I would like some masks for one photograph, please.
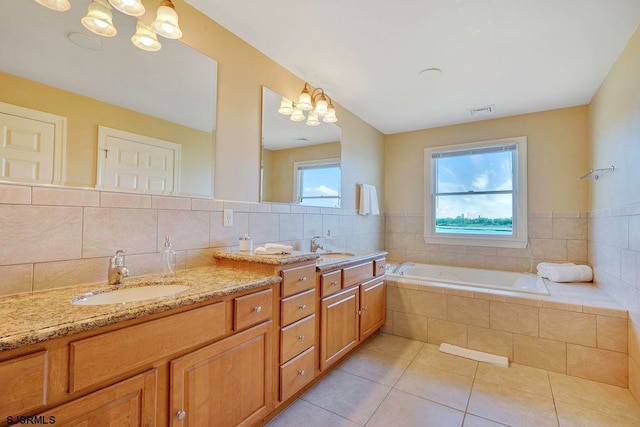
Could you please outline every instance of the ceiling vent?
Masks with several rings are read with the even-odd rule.
[[[495,114],[495,105],[487,105],[489,106],[485,106],[471,109],[469,111],[470,116],[473,117],[492,115]]]

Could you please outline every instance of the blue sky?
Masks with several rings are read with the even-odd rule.
[[[341,179],[340,166],[317,169],[312,169],[304,171],[303,194],[306,196],[340,196]],[[336,207],[336,200],[334,199],[324,202],[318,199],[316,199],[304,204],[320,206]]]
[[[437,189],[438,193],[455,192],[512,190],[512,152],[500,152],[453,157],[438,158],[437,183]],[[436,212],[436,218],[456,217],[462,214],[466,217],[507,218],[512,216],[512,197],[509,193],[504,195],[468,195],[438,197]]]

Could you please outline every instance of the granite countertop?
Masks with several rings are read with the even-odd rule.
[[[105,282],[94,284],[59,288],[27,294],[17,294],[0,298],[0,351],[13,349],[59,337],[93,329],[123,321],[133,319],[187,305],[277,283],[282,280],[277,276],[219,267],[203,267],[178,272],[177,276],[163,280],[157,275],[132,278],[127,280],[122,287],[110,286]],[[189,289],[174,295],[150,300],[120,304],[81,306],[72,305],[70,302],[73,297],[89,292],[103,292],[160,283],[186,285]]]
[[[264,255],[256,255],[253,251],[249,252],[231,251],[217,251],[212,255],[216,258],[223,259],[227,259],[235,261],[242,261],[273,265],[286,265],[305,261],[309,261],[318,259],[319,255],[315,253],[294,251],[290,254]]]

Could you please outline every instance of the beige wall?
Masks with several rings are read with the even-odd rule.
[[[269,174],[269,181],[265,180],[265,188],[267,184],[271,187],[266,191],[264,200],[272,202],[287,203],[291,203],[293,199],[293,188],[294,166],[294,162],[326,159],[333,158],[340,158],[340,142],[333,142],[335,143],[320,144],[289,149],[273,151],[267,156],[271,156],[271,168],[266,167],[269,162],[265,162],[265,177]],[[270,197],[266,197],[267,193]]]
[[[263,85],[291,99],[296,98],[305,82],[181,0],[175,0],[174,4],[180,16],[180,24],[184,34],[183,42],[218,61],[218,105],[215,177],[215,197],[221,199],[251,201],[258,201],[260,179],[261,97]],[[338,125],[342,128],[344,204],[345,208],[355,209],[355,184],[362,181],[374,184],[382,191],[383,173],[384,137],[380,132],[337,104]],[[242,165],[242,173],[237,172]]]
[[[181,191],[194,194],[212,194],[213,155],[215,144],[214,135],[154,117],[18,77],[0,72],[0,102],[3,102],[67,117],[67,158],[66,183],[71,186],[94,187],[96,182],[98,126],[104,126],[178,143],[182,145],[182,158]]]
[[[637,29],[594,97],[589,107],[589,168],[602,168],[614,165],[616,169],[615,173],[604,175],[600,180],[591,182],[589,194],[591,214],[589,226],[589,257],[594,269],[597,283],[616,299],[629,313],[629,387],[636,398],[640,401],[640,166],[640,29]]]
[[[390,212],[423,214],[423,158],[424,148],[437,146],[521,136],[528,136],[528,207],[530,212],[563,211],[582,211],[587,209],[587,185],[576,180],[587,168],[587,106],[575,107],[424,130],[385,136],[385,211]]]

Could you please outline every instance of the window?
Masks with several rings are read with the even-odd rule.
[[[339,208],[341,205],[341,174],[340,159],[326,159],[322,160],[294,162],[294,199],[301,205]]]
[[[431,243],[524,248],[527,244],[526,137],[505,139],[425,149],[425,242]]]

